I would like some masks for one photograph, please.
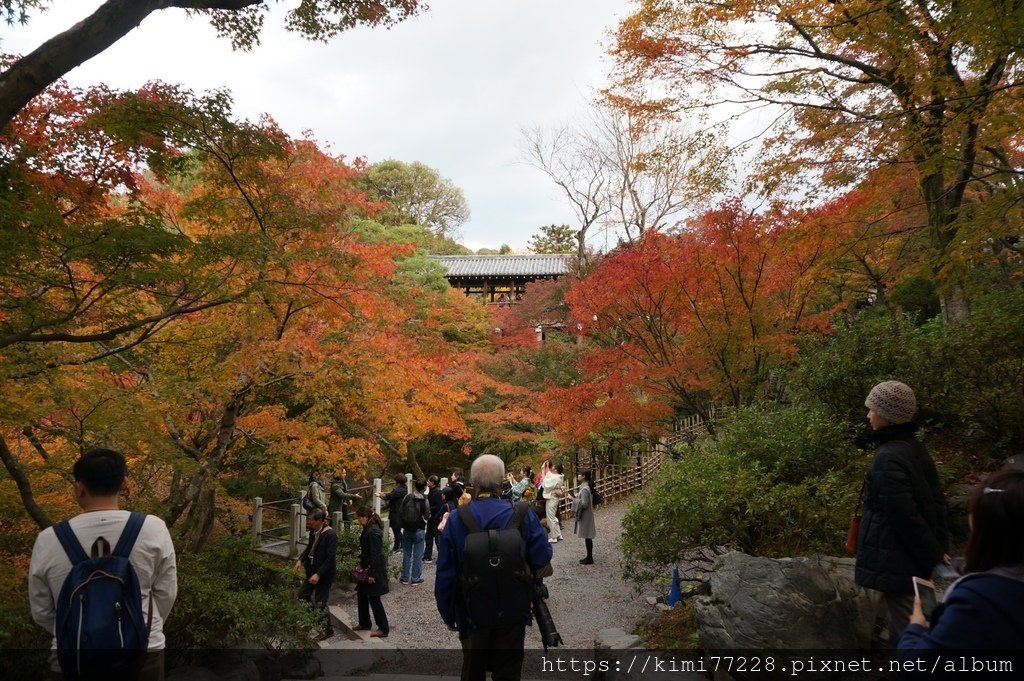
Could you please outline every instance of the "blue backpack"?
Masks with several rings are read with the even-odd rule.
[[[144,620],[140,582],[129,557],[146,517],[144,513],[132,512],[112,553],[108,542],[101,537],[93,544],[91,557],[87,555],[67,521],[54,525],[54,531],[73,567],[64,582],[56,606],[56,624],[55,631],[58,658],[67,679],[130,678],[136,674],[148,648],[149,629],[152,613],[150,601],[149,621]]]

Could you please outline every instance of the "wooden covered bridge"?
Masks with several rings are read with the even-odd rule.
[[[452,287],[463,290],[466,295],[475,297],[486,304],[513,303],[521,298],[527,284],[533,281],[555,279],[572,271],[573,256],[566,254],[529,254],[525,255],[477,255],[455,256],[431,256],[431,259],[441,264],[447,270],[446,277]]]

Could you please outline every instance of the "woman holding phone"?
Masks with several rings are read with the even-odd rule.
[[[971,529],[966,550],[966,574],[950,586],[942,603],[936,606],[929,619],[925,617],[920,597],[915,597],[910,623],[899,640],[898,649],[900,659],[916,659],[924,651],[970,650],[975,651],[1024,650],[1024,531],[1024,470],[1003,470],[993,475],[972,493],[969,503],[969,520]],[[917,584],[919,590],[927,587]]]

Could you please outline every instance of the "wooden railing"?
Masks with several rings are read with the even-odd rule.
[[[274,501],[265,501],[260,497],[256,497],[253,501],[252,524],[251,533],[253,549],[260,551],[290,558],[296,557],[307,541],[307,533],[305,523],[307,513],[301,503],[307,492],[303,490],[295,497]],[[365,498],[367,493],[380,491],[381,480],[376,478],[372,484],[348,488],[350,493],[360,494]],[[343,515],[340,511],[333,514],[332,527],[344,530]],[[380,500],[373,496],[375,510],[379,511]]]

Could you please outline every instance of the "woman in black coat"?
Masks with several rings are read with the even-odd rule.
[[[407,478],[405,474],[399,473],[394,476],[395,486],[389,493],[378,493],[378,497],[388,503],[388,508],[389,524],[393,534],[394,541],[392,552],[397,553],[402,552],[402,526],[399,514],[399,509],[407,493]]]
[[[863,516],[859,530],[855,571],[856,585],[882,592],[889,626],[889,646],[894,645],[911,617],[914,594],[912,577],[929,578],[937,562],[948,560],[948,535],[945,502],[933,460],[916,436],[918,425],[912,420],[916,410],[916,398],[910,387],[898,381],[886,381],[873,387],[865,401],[871,430],[867,439],[876,446],[875,458],[865,479],[863,493]]]
[[[369,574],[367,581],[358,583],[356,588],[358,613],[358,624],[353,631],[371,630],[371,611],[377,626],[370,634],[371,637],[383,638],[389,635],[389,623],[380,597],[389,592],[387,565],[383,551],[384,522],[369,506],[364,506],[357,510],[358,521],[362,527],[360,538],[360,566],[368,570]]]

